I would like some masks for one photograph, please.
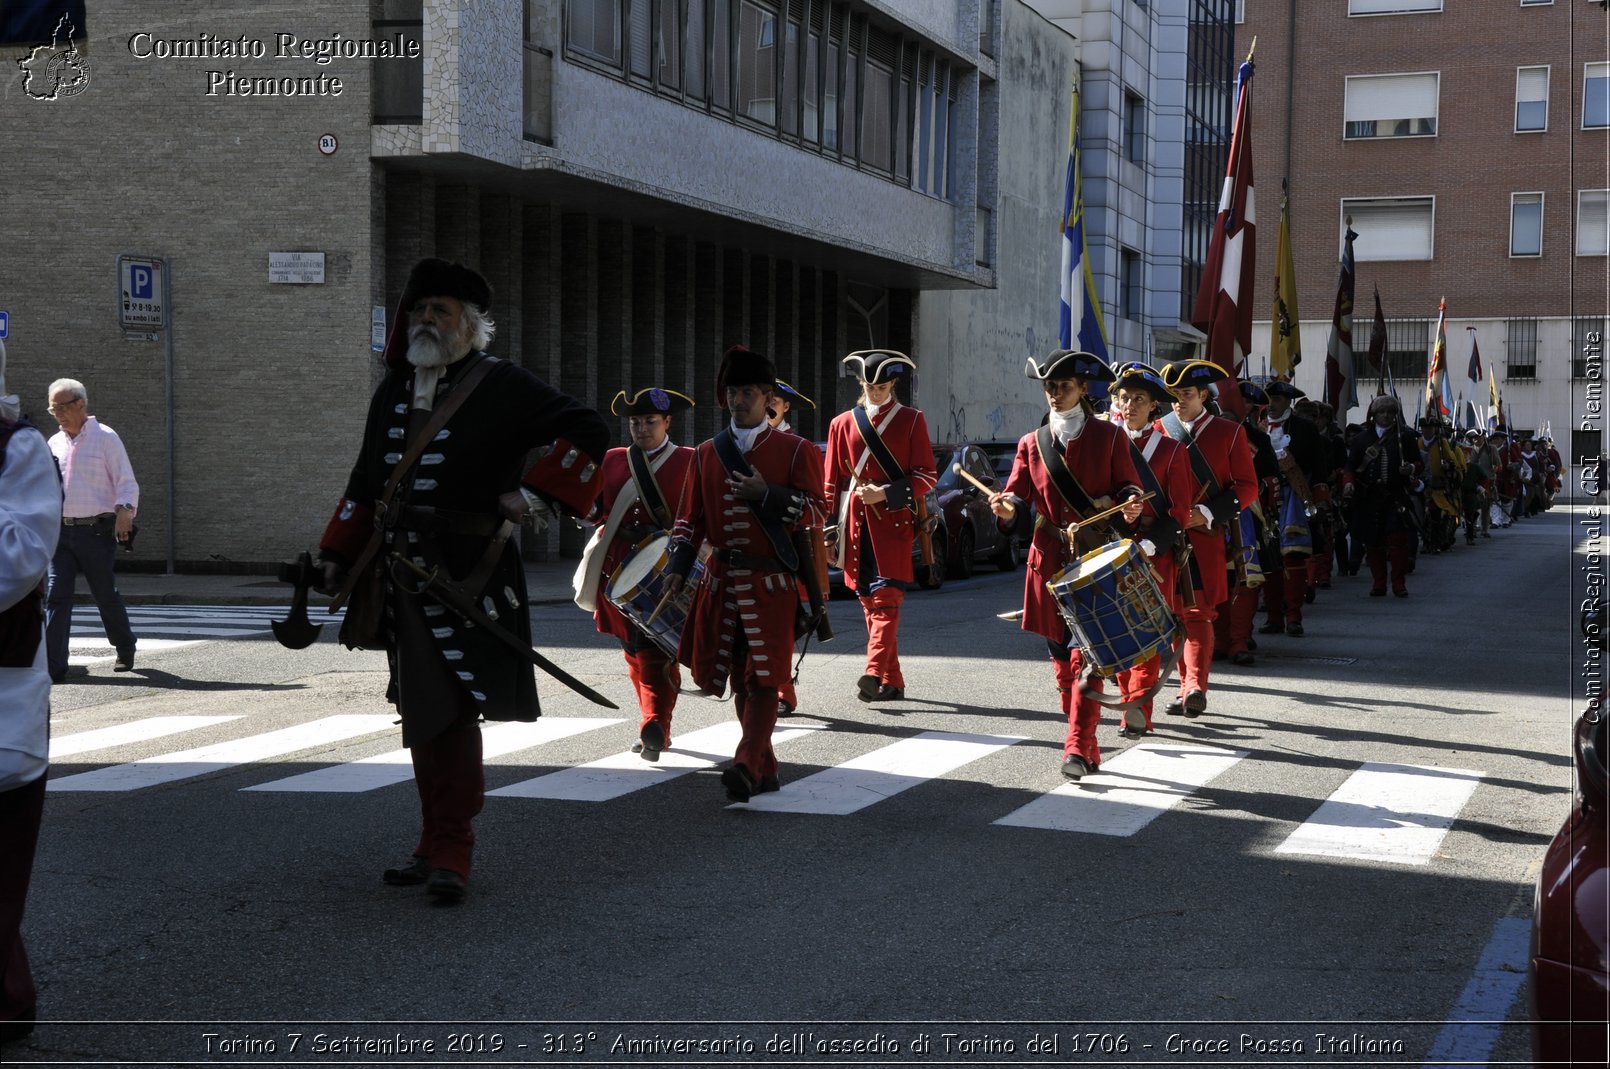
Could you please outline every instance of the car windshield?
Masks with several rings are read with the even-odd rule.
[[[939,477],[936,486],[936,490],[941,493],[960,488],[964,485],[961,477],[954,469],[954,465],[962,463],[962,453],[958,451],[948,450],[940,448],[935,450],[935,458],[937,463],[943,457],[943,462],[938,473]]]

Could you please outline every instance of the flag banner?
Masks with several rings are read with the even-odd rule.
[[[1483,378],[1482,368],[1478,345],[1476,330],[1474,327],[1466,327],[1469,333],[1471,346],[1469,362],[1467,368],[1467,378],[1473,383],[1479,385]]]
[[[1111,361],[1099,302],[1085,238],[1082,197],[1081,158],[1079,136],[1080,98],[1078,75],[1076,70],[1073,85],[1068,158],[1065,181],[1060,282],[1059,344],[1061,348],[1082,350],[1097,355],[1105,364]],[[1091,381],[1091,397],[1098,399],[1106,394],[1105,384]]]
[[[1369,362],[1377,373],[1378,378],[1384,373],[1388,356],[1388,332],[1379,294],[1378,286],[1373,287],[1374,311],[1368,353]]]
[[[1245,414],[1235,370],[1246,358],[1251,348],[1252,301],[1255,284],[1255,244],[1256,216],[1251,138],[1250,97],[1254,66],[1250,58],[1239,66],[1235,95],[1236,101],[1226,174],[1203,273],[1192,316],[1192,324],[1207,336],[1206,357],[1230,373],[1230,380],[1219,384],[1219,407],[1239,419]]]
[[[1443,297],[1439,302],[1439,311],[1428,370],[1424,401],[1425,411],[1430,414],[1451,415],[1453,404],[1451,386],[1447,375],[1446,302]]]
[[[1494,370],[1490,367],[1488,371],[1490,416],[1488,421],[1495,427],[1503,427],[1503,411],[1500,393],[1496,381]]]
[[[1290,376],[1301,361],[1300,318],[1297,301],[1297,289],[1289,229],[1289,196],[1283,194],[1277,244],[1277,268],[1274,303],[1271,315],[1270,367],[1276,375]]]
[[[1358,404],[1352,340],[1352,319],[1355,281],[1354,272],[1354,242],[1358,235],[1352,230],[1350,218],[1346,225],[1337,294],[1334,305],[1331,331],[1327,347],[1325,388],[1324,395],[1326,403],[1335,407],[1339,417],[1345,420],[1345,412]]]

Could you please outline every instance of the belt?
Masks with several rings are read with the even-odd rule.
[[[791,571],[776,557],[762,557],[727,548],[714,548],[710,556],[735,568],[781,573],[787,573]]]
[[[63,526],[80,526],[93,525],[105,519],[115,519],[115,513],[108,512],[89,517],[62,517]]]

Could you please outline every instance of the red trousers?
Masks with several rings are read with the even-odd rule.
[[[42,817],[47,777],[43,775],[31,783],[0,793],[0,856],[5,862],[0,868],[0,1021],[9,1022],[31,1017],[36,1009],[37,994],[21,933],[21,928]]]
[[[472,821],[484,805],[484,772],[482,762],[482,742],[478,719],[466,716],[426,743],[411,748],[416,784],[420,799],[422,819],[421,832],[415,855],[428,859],[431,867],[451,870],[468,878],[474,843]]]
[[[1093,767],[1100,763],[1100,751],[1096,735],[1100,717],[1101,705],[1079,694],[1078,678],[1082,669],[1082,651],[1071,650],[1069,660],[1061,660],[1053,654],[1051,660],[1062,712],[1069,725],[1064,744],[1064,756],[1078,755]],[[1088,684],[1089,690],[1100,693],[1104,687],[1100,678],[1093,676]]]
[[[860,599],[868,632],[867,659],[866,674],[876,676],[883,684],[902,689],[906,686],[898,656],[898,634],[900,611],[905,592],[891,586],[884,586],[871,595]]]
[[[756,782],[777,774],[780,766],[772,746],[771,737],[778,718],[779,699],[775,688],[735,692],[735,710],[743,730],[735,754],[735,763],[743,765]]]
[[[1406,571],[1409,563],[1408,536],[1406,532],[1398,531],[1387,536],[1386,545],[1373,544],[1368,547],[1366,555],[1372,578],[1372,588],[1376,591],[1385,591],[1388,583],[1388,567],[1390,566],[1392,590],[1397,591],[1406,591]]]
[[[651,722],[658,722],[664,731],[664,746],[670,746],[672,715],[678,696],[681,679],[679,665],[656,646],[646,642],[641,648],[624,654],[640,707],[640,732]]]
[[[1208,692],[1209,670],[1214,649],[1214,622],[1218,615],[1216,608],[1198,608],[1184,610],[1182,617],[1185,632],[1183,647],[1179,661],[1180,689],[1180,699],[1192,691]]]
[[[1313,526],[1314,540],[1314,550],[1308,559],[1309,582],[1315,585],[1331,582],[1335,551],[1335,540],[1329,523],[1318,523]]]
[[[1266,571],[1263,592],[1264,607],[1269,625],[1300,625],[1308,587],[1311,555],[1301,554],[1287,554],[1282,557],[1283,568]]]
[[[1115,678],[1120,690],[1121,697],[1126,702],[1134,701],[1146,693],[1158,679],[1161,665],[1160,655],[1154,655],[1130,668],[1117,673]],[[1141,706],[1147,728],[1152,728],[1153,699],[1147,698]]]
[[[1216,616],[1213,623],[1214,649],[1218,654],[1227,656],[1234,653],[1245,651],[1252,633],[1259,600],[1258,591],[1254,588],[1232,586],[1229,600],[1217,607]]]

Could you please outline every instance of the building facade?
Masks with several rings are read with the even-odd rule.
[[[1440,299],[1447,298],[1448,372],[1456,398],[1487,406],[1489,388],[1466,379],[1472,344],[1496,375],[1513,428],[1550,428],[1561,451],[1590,456],[1600,452],[1602,357],[1607,304],[1610,72],[1605,9],[1599,4],[1567,0],[1500,0],[1479,4],[1439,0],[1356,0],[1296,5],[1280,0],[1239,0],[1238,48],[1244,53],[1256,36],[1254,156],[1260,196],[1259,267],[1252,372],[1268,352],[1281,177],[1289,177],[1291,226],[1302,322],[1303,359],[1296,381],[1313,395],[1321,392],[1344,226],[1351,217],[1357,264],[1353,335],[1361,406],[1384,377],[1366,361],[1377,289],[1388,326],[1389,369],[1410,416],[1420,406]]]

